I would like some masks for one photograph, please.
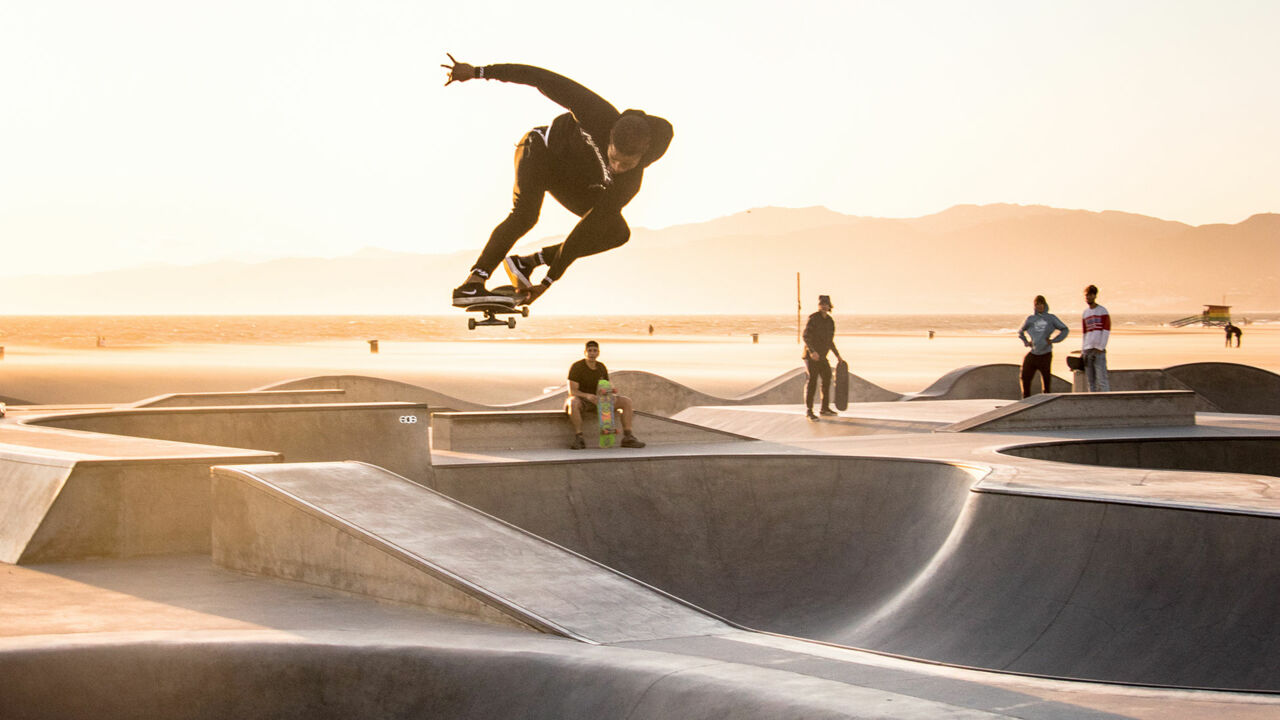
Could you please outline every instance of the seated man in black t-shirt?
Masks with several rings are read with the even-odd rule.
[[[575,437],[570,445],[570,449],[581,449],[587,447],[582,431],[582,414],[584,410],[596,411],[596,392],[598,381],[609,377],[606,366],[597,360],[600,351],[598,343],[592,339],[585,344],[585,358],[574,363],[568,372],[568,396],[565,407],[574,429]],[[633,407],[630,398],[622,395],[615,395],[615,409],[621,413],[624,434],[621,445],[630,448],[640,448],[646,445],[638,440],[632,432]]]

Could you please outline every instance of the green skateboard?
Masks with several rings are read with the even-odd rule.
[[[596,391],[597,395],[596,401],[599,426],[599,447],[604,448],[614,447],[617,439],[617,432],[615,402],[615,393],[609,381],[603,379],[598,382]]]

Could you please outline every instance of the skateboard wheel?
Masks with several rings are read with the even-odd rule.
[[[468,318],[468,329],[473,331],[476,327],[476,318]]]
[[[513,318],[509,318],[506,323],[508,327],[508,328],[513,329],[516,325],[516,320]]]
[[[521,308],[521,316],[527,318],[529,314],[529,308],[527,305]]]

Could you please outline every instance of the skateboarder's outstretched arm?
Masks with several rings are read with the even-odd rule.
[[[534,66],[518,64],[497,64],[478,67],[457,61],[449,54],[452,65],[441,65],[449,71],[446,86],[456,81],[463,82],[473,79],[489,79],[532,86],[552,101],[570,111],[579,122],[586,125],[603,122],[607,128],[621,115],[612,104],[584,86],[568,78],[548,70]]]

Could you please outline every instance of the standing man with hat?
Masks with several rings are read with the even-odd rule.
[[[843,359],[834,343],[835,325],[830,315],[833,305],[828,295],[819,295],[818,300],[819,310],[810,315],[803,332],[804,350],[803,358],[805,362],[808,375],[805,397],[807,411],[806,415],[809,421],[816,422],[820,420],[813,410],[814,400],[819,378],[822,382],[822,403],[820,411],[821,416],[833,416],[837,414],[830,406],[831,402],[830,394],[832,375],[831,367],[827,359],[828,352],[834,352],[838,361]]]

